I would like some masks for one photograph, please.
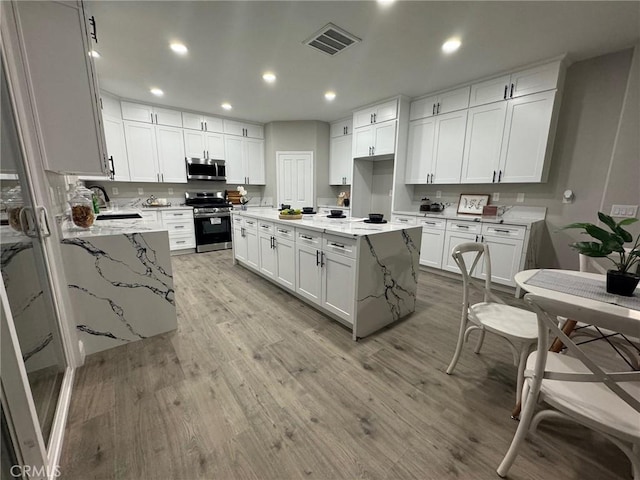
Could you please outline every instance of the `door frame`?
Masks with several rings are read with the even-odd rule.
[[[276,153],[276,204],[277,208],[282,203],[280,194],[281,190],[279,183],[280,176],[281,164],[280,160],[282,155],[287,155],[306,154],[310,155],[312,178],[311,178],[313,206],[315,206],[316,202],[316,195],[315,172],[314,151],[282,151],[278,150]]]

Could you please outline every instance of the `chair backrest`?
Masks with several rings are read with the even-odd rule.
[[[593,258],[582,254],[578,254],[579,256],[579,270],[582,272],[598,273],[605,274],[607,270],[599,264],[594,261]]]
[[[491,287],[491,263],[489,249],[488,245],[484,243],[472,242],[467,242],[454,246],[451,253],[454,260],[458,266],[461,272],[463,280],[463,303],[468,306],[469,300],[469,287],[474,286],[483,291],[485,302],[492,300]],[[472,277],[477,268],[482,264],[485,277],[484,288],[479,287]],[[465,254],[474,253],[476,254],[466,258],[471,260],[468,267],[465,258]]]
[[[601,310],[593,309],[529,293],[525,296],[525,300],[537,315],[538,323],[538,346],[535,370],[531,387],[532,393],[536,395],[539,391],[542,380],[546,379],[572,382],[601,382],[636,411],[640,412],[640,400],[635,398],[618,384],[631,381],[640,382],[640,372],[636,371],[612,372],[602,370],[595,359],[577,345],[559,328],[557,318],[562,317],[571,318],[606,329],[627,334],[637,333],[638,327],[638,321],[628,317],[615,315]],[[560,340],[574,356],[580,360],[591,373],[569,373],[549,372],[545,370],[546,360],[548,355],[549,333]]]

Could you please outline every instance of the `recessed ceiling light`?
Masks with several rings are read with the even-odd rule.
[[[262,77],[267,83],[274,83],[276,80],[276,76],[274,73],[270,72],[265,72]]]
[[[101,56],[102,55],[98,52],[94,50],[92,50],[88,52],[89,55],[94,58],[100,58]]]
[[[442,46],[442,48],[443,52],[448,53],[452,53],[459,49],[460,45],[461,47],[461,42],[459,38],[449,38]]]
[[[395,0],[377,0],[379,4],[384,5],[389,5],[393,3],[394,3]]]
[[[336,97],[336,93],[332,91],[327,91],[324,95],[325,99],[329,101],[333,101]]]
[[[161,89],[157,88],[151,88],[150,91],[153,95],[158,96],[163,96],[164,94],[164,93]]]
[[[230,103],[226,102],[221,104],[221,107],[226,110],[230,110],[232,109],[232,105]]]
[[[176,53],[182,55],[186,54],[188,51],[188,49],[184,44],[180,43],[171,43],[170,46],[171,50],[172,50]]]

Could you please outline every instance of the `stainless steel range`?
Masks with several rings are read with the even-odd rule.
[[[223,249],[232,248],[231,234],[232,236],[231,215],[232,204],[227,203],[225,192],[185,192],[185,204],[193,207],[196,243],[196,251],[200,253]]]

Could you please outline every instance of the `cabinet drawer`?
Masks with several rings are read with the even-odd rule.
[[[274,223],[260,220],[258,223],[258,229],[259,233],[272,234],[274,231]]]
[[[416,225],[417,223],[417,219],[415,216],[403,215],[399,215],[393,214],[391,218],[392,223],[397,223],[411,225]]]
[[[486,236],[492,236],[508,238],[520,239],[524,239],[526,231],[526,227],[524,226],[507,225],[499,224],[490,224],[486,223],[482,225],[482,234]]]
[[[174,210],[172,211],[160,211],[162,218],[163,222],[170,220],[186,220],[193,221],[193,214],[192,210]]]
[[[324,233],[323,239],[323,250],[326,252],[331,252],[343,255],[352,258],[356,258],[357,248],[357,240],[352,238],[347,238]]]
[[[141,215],[144,222],[153,223],[158,223],[159,221],[158,212],[154,211],[139,211],[138,213]]]
[[[295,232],[294,228],[285,226],[276,223],[275,228],[275,236],[279,238],[283,238],[294,239],[295,237]]]
[[[243,224],[246,230],[250,230],[257,231],[258,226],[258,222],[256,219],[252,218],[244,218],[244,220]]]
[[[193,221],[166,221],[162,224],[168,231],[170,236],[175,233],[194,233],[194,225]]]
[[[457,221],[453,220],[449,220],[447,223],[447,231],[465,233],[476,234],[480,234],[482,229],[482,224],[479,222]]]
[[[169,238],[170,250],[175,250],[189,248],[195,248],[195,237],[192,235],[173,235],[175,236],[170,235]]]
[[[237,215],[233,215],[232,218],[233,222],[232,222],[234,226],[238,226],[239,227],[243,226],[244,222],[243,219],[244,221],[243,217]]]
[[[319,247],[321,245],[322,237],[322,233],[309,230],[296,228],[296,242],[302,244]]]
[[[418,225],[421,225],[424,229],[439,230],[445,230],[446,226],[446,219],[440,219],[425,217],[427,218],[418,218]]]

